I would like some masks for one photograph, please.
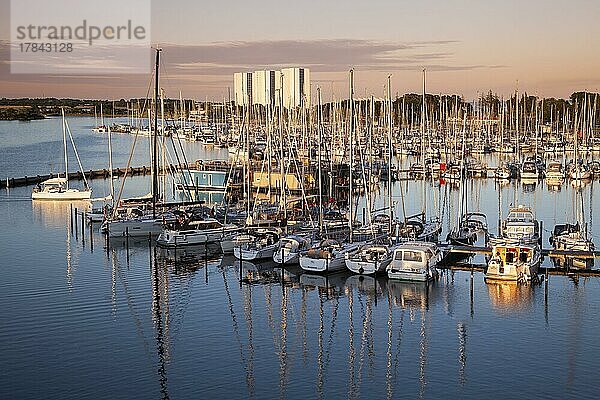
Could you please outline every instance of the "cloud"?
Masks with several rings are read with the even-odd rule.
[[[470,71],[478,69],[494,69],[507,67],[502,65],[464,64],[456,61],[456,51],[462,43],[454,40],[403,42],[351,39],[327,39],[319,40],[226,41],[191,45],[162,44],[162,86],[171,91],[182,90],[191,94],[203,96],[207,92],[221,92],[232,83],[233,72],[267,69],[278,69],[288,66],[303,66],[311,69],[313,82],[326,78],[329,83],[351,68],[361,73],[392,73],[396,71],[419,71],[424,67],[431,71]],[[0,84],[9,83],[11,88],[22,86],[19,94],[11,93],[6,95],[26,95],[29,87],[37,94],[42,89],[62,90],[58,95],[64,95],[65,90],[92,91],[91,93],[77,93],[72,95],[83,97],[94,97],[100,93],[118,96],[138,96],[146,93],[150,78],[149,74],[139,74],[115,75],[110,72],[110,60],[103,60],[106,73],[75,75],[66,68],[62,74],[42,74],[18,75],[10,74],[9,62],[9,43],[0,41]],[[82,59],[82,63],[91,62]]]

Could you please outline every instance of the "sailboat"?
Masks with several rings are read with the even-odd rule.
[[[48,179],[35,187],[32,192],[32,200],[62,201],[83,200],[87,200],[91,198],[91,190],[85,177],[77,151],[75,147],[72,135],[66,121],[63,108],[62,113],[63,147],[65,164],[65,176]],[[69,187],[68,172],[67,134],[68,132],[84,181],[84,190]]]
[[[594,244],[588,236],[587,227],[583,213],[583,196],[581,191],[575,190],[573,212],[576,216],[576,224],[567,223],[555,225],[552,234],[548,240],[555,250],[569,251],[581,251],[590,252],[595,250]],[[585,268],[593,264],[593,259],[572,258],[571,263],[573,267],[580,268]],[[568,259],[564,257],[555,260],[560,262],[564,261],[566,263]],[[578,200],[581,195],[581,201]]]
[[[159,198],[158,187],[158,116],[159,92],[159,62],[161,49],[156,48],[154,95],[155,102],[153,136],[152,139],[152,192],[150,196],[143,196],[138,198],[125,200],[117,202],[118,206],[114,208],[111,216],[104,221],[101,227],[101,231],[111,237],[140,236],[146,236],[149,234],[157,235],[161,233],[163,225],[175,221],[174,214],[162,214],[157,213],[159,207],[158,202]],[[121,195],[124,182],[121,184]]]
[[[346,253],[356,250],[363,243],[353,243],[354,234],[353,230],[354,226],[353,197],[353,171],[354,161],[353,154],[354,152],[353,147],[355,138],[354,87],[354,70],[350,69],[350,85],[349,102],[351,111],[350,114],[350,133],[349,148],[350,152],[349,163],[349,189],[348,193],[349,215],[348,221],[349,235],[349,243],[342,243],[335,240],[331,240],[327,239],[323,240],[308,250],[300,254],[299,259],[300,266],[303,270],[311,272],[329,272],[344,269]],[[320,229],[322,234],[322,217],[320,214]],[[320,199],[320,210],[322,210],[322,205]]]

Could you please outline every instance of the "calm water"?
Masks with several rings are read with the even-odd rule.
[[[339,273],[327,277],[302,274],[297,268],[281,269],[271,264],[242,264],[244,283],[240,284],[240,263],[201,247],[169,254],[143,241],[105,245],[104,238],[87,228],[84,242],[80,225],[76,236],[69,220],[69,205],[30,202],[30,188],[17,188],[0,193],[0,254],[2,273],[0,300],[5,309],[0,329],[0,398],[36,399],[41,398],[292,398],[596,398],[600,385],[592,376],[600,364],[600,349],[596,344],[600,306],[600,279],[550,275],[549,285],[485,284],[481,272],[445,272],[434,285],[409,284]],[[569,184],[551,192],[541,183],[535,188],[511,185],[498,188],[492,180],[475,181],[470,188],[470,208],[487,213],[491,231],[497,230],[498,190],[502,191],[503,213],[512,201],[533,205],[546,230],[572,216],[575,192]],[[0,123],[1,143],[0,176],[44,173],[61,145],[60,136],[51,139],[54,120],[31,123]],[[79,129],[78,147],[86,169],[103,166],[106,137]],[[426,188],[430,206],[452,221],[458,192],[447,185]],[[597,182],[581,189],[585,212],[596,245],[600,245],[600,229],[593,223],[598,211]],[[412,182],[403,187],[408,213],[420,210],[421,184]],[[126,135],[114,135],[122,141],[115,165],[126,162],[132,138]],[[147,180],[139,177],[126,185],[126,195],[147,191]],[[190,144],[191,160],[210,152],[198,144]],[[207,255],[206,260],[186,264],[173,262],[173,257],[190,259]],[[106,190],[107,181],[91,181],[96,195]],[[94,120],[74,119],[70,127],[92,125]],[[400,201],[400,187],[395,184],[396,201]],[[22,133],[22,143],[11,136]]]

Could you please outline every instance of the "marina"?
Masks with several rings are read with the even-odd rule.
[[[593,377],[600,364],[596,335],[600,328],[600,106],[598,45],[600,2],[581,1],[475,2],[389,2],[384,5],[355,1],[276,4],[272,2],[205,3],[188,1],[85,2],[17,0],[0,2],[7,29],[0,41],[0,52],[8,57],[0,66],[0,210],[0,301],[4,310],[0,331],[0,399],[281,399],[597,399],[600,386]]]
[[[2,387],[25,398],[51,393],[65,397],[64,385],[81,388],[74,397],[135,396],[153,397],[228,396],[235,398],[283,396],[289,398],[312,397],[438,397],[443,395],[478,398],[482,392],[477,384],[493,367],[488,355],[502,356],[486,344],[485,338],[495,334],[497,346],[511,348],[508,354],[522,353],[527,346],[544,343],[534,357],[519,357],[518,366],[529,368],[525,378],[532,386],[507,380],[504,385],[531,396],[585,394],[582,377],[597,357],[593,351],[583,351],[580,343],[587,337],[595,308],[599,307],[596,262],[582,269],[553,263],[555,255],[594,260],[600,252],[553,250],[548,241],[553,226],[564,221],[564,206],[576,195],[583,196],[590,240],[597,242],[600,233],[592,219],[599,211],[593,197],[598,186],[594,180],[581,187],[563,183],[559,192],[541,178],[533,189],[515,179],[504,184],[490,177],[468,179],[468,212],[487,215],[490,235],[500,232],[498,198],[516,199],[531,206],[540,225],[542,259],[535,282],[523,283],[484,280],[492,247],[479,239],[471,245],[439,242],[442,254],[461,253],[467,258],[456,264],[439,263],[437,277],[425,284],[388,278],[385,272],[373,275],[353,274],[346,268],[317,274],[302,270],[297,259],[289,263],[267,259],[241,261],[223,249],[219,244],[163,246],[152,236],[108,238],[99,231],[100,223],[87,222],[91,202],[38,202],[28,198],[33,185],[2,188],[0,213],[14,228],[3,233],[2,253],[7,263],[22,266],[6,275],[7,288],[1,296],[14,323],[1,329],[2,337],[11,337],[11,348],[4,342],[2,352],[14,367],[4,378]],[[401,196],[408,216],[420,214],[422,198],[437,199],[442,230],[440,238],[446,238],[463,195],[454,184],[410,179],[392,180],[392,196],[397,202],[395,218],[402,213]],[[214,358],[210,381],[191,386],[187,384],[198,358]],[[23,354],[38,354],[37,374],[40,378],[37,386],[20,386],[16,377],[32,367],[23,363]],[[123,198],[133,198],[151,188],[151,174],[131,174]],[[92,362],[70,346],[75,343],[92,353],[109,351],[120,366],[109,374],[101,357]],[[79,127],[78,147],[83,154],[97,133],[85,128],[87,120],[74,118],[71,124]],[[372,192],[374,199],[371,209],[386,213],[388,190],[385,179]],[[53,366],[65,356],[73,366],[85,367],[75,383]],[[206,159],[222,159],[226,166],[227,153],[196,142],[190,152],[206,152]],[[109,174],[89,181],[98,197],[110,193]],[[366,192],[361,191],[355,208],[358,222],[367,206]],[[43,238],[25,263],[21,252],[32,252],[31,236]],[[323,218],[323,223],[342,231],[349,226]],[[288,223],[289,239],[294,228],[307,238],[305,228]],[[509,341],[494,333],[508,329],[515,334]],[[114,166],[126,163],[128,153],[113,158]],[[503,357],[503,365],[517,367],[516,359]],[[498,155],[486,155],[484,159],[493,167]],[[385,231],[388,218],[373,219]],[[113,173],[114,186],[119,187],[122,178]],[[134,140],[130,135],[114,137],[125,142]],[[93,384],[110,381],[110,388]],[[554,374],[554,384],[547,380],[548,373]],[[503,202],[500,211],[506,213],[508,204]],[[80,321],[94,320],[84,328]],[[49,132],[55,122],[47,119]]]

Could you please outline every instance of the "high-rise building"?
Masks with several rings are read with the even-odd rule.
[[[295,108],[303,105],[310,106],[310,72],[307,68],[285,68],[280,71],[268,70],[249,72],[240,72],[234,74],[234,82],[235,104],[239,106],[248,104],[248,103],[264,105],[278,105],[280,102],[280,96],[285,108]]]
[[[280,71],[283,76],[283,101],[284,107],[289,108],[299,107],[303,105],[310,106],[310,99],[311,95],[310,90],[310,71],[305,68],[299,68],[285,68]]]
[[[265,70],[263,71],[256,71],[252,73],[253,87],[253,104],[270,105],[276,104],[276,95],[278,88],[279,90],[281,71]]]
[[[253,74],[249,72],[234,73],[234,99],[236,105],[248,105],[253,99]]]

